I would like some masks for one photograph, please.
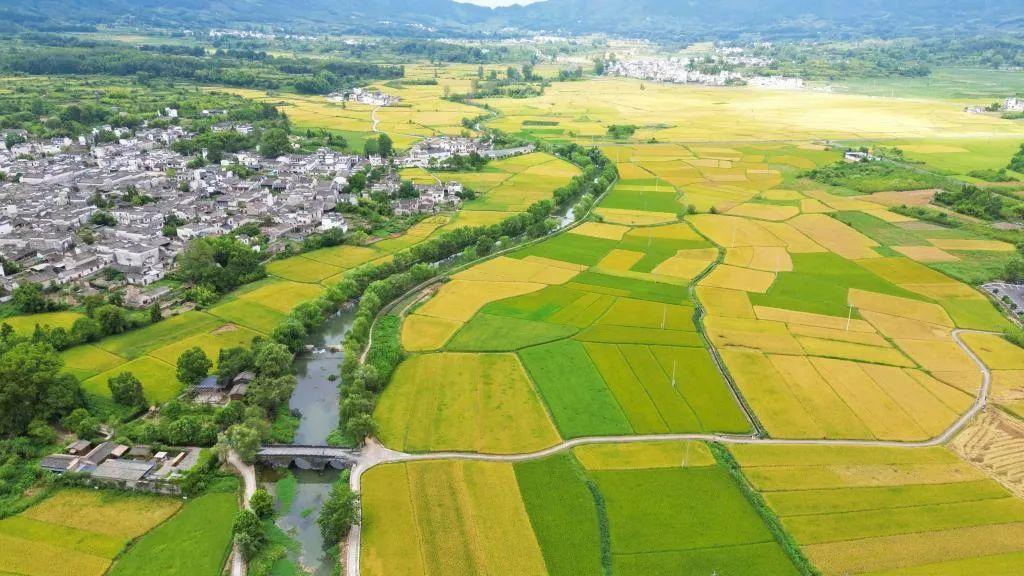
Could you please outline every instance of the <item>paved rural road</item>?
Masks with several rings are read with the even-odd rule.
[[[437,460],[463,460],[505,462],[513,463],[543,458],[583,445],[675,440],[698,440],[719,442],[725,444],[802,445],[833,446],[857,446],[910,448],[921,448],[938,446],[946,443],[986,406],[991,384],[991,372],[984,362],[962,341],[961,334],[999,334],[985,331],[958,329],[952,332],[952,336],[957,345],[966,352],[982,373],[983,380],[975,401],[968,410],[940,435],[924,441],[909,442],[869,440],[780,439],[751,436],[711,434],[668,434],[584,437],[566,441],[546,449],[530,453],[498,455],[462,452],[439,452],[419,454],[411,454],[391,450],[371,440],[364,449],[357,463],[351,470],[350,487],[357,492],[361,489],[361,474],[378,465],[392,463]],[[361,530],[358,522],[351,529],[345,543],[345,576],[359,576]]]
[[[244,462],[234,450],[230,450],[228,457],[228,464],[237,470],[243,481],[243,505],[248,509],[250,500],[257,488],[257,480],[255,466]],[[237,544],[233,544],[231,559],[231,576],[245,576],[247,572],[247,566],[243,556]]]

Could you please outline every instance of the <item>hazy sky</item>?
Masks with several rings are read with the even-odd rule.
[[[499,6],[507,6],[515,4],[525,5],[536,2],[541,0],[456,0],[456,1],[484,6],[494,7]]]

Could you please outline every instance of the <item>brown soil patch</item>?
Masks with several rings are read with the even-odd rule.
[[[215,335],[237,331],[238,329],[237,325],[233,324],[226,324],[210,332],[211,334]]]
[[[929,189],[927,190],[899,191],[881,192],[857,197],[855,198],[880,204],[889,207],[904,205],[911,206],[924,206],[929,204],[939,190],[935,189]]]

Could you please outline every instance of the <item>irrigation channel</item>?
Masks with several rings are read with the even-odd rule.
[[[339,398],[338,381],[329,377],[338,375],[343,355],[339,347],[333,352],[331,347],[340,345],[351,326],[355,313],[354,309],[346,309],[330,317],[306,342],[314,349],[299,354],[293,364],[298,381],[288,406],[302,415],[293,443],[303,445],[326,445],[328,436],[339,424]],[[260,469],[261,478],[279,497],[276,505],[279,512],[275,523],[300,546],[289,552],[289,560],[315,576],[330,576],[334,570],[331,559],[325,556],[323,543],[317,522],[322,505],[339,475],[338,471],[328,468],[324,471],[293,469],[288,471],[296,480],[293,497],[287,497],[290,503],[285,510],[281,499],[283,483],[276,482],[282,477],[280,471],[264,468]]]

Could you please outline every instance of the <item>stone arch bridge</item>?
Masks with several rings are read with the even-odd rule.
[[[261,448],[256,455],[257,462],[277,468],[292,467],[309,470],[322,470],[330,468],[339,470],[349,468],[357,462],[360,454],[359,449],[343,448],[327,446],[303,445],[269,445]]]

